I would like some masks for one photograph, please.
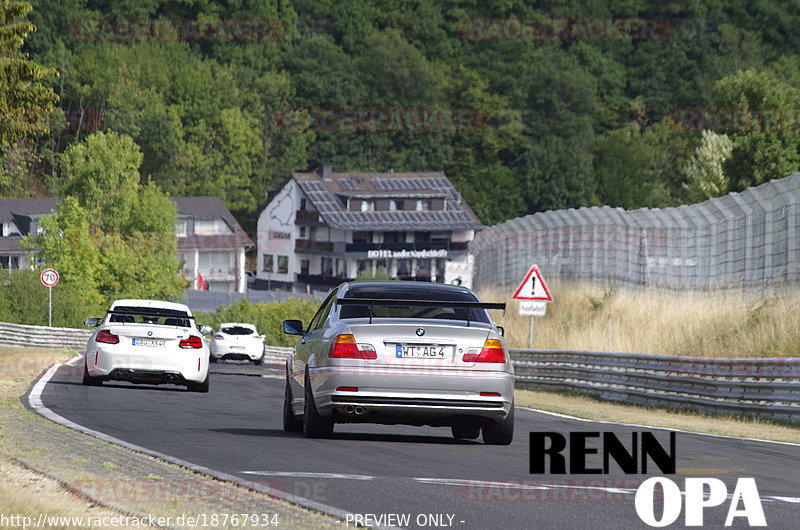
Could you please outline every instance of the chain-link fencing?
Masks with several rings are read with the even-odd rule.
[[[679,289],[770,287],[792,284],[800,280],[798,244],[800,185],[800,172],[788,177],[697,204],[672,208],[627,210],[608,207],[596,207],[543,212],[511,220],[479,232],[469,247],[475,258],[474,288],[517,285],[532,264],[537,264],[545,277],[624,286],[652,286]]]

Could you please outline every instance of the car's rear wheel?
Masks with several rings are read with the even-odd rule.
[[[283,407],[283,427],[284,431],[294,433],[303,432],[303,422],[294,415],[291,405],[291,392],[289,382],[287,377]]]
[[[212,363],[216,363],[218,359],[215,356],[211,355],[209,357],[209,361]]]
[[[472,425],[452,425],[451,428],[453,438],[458,439],[477,439],[480,434],[480,427]]]
[[[262,365],[263,361],[263,357],[256,359],[252,361],[254,365]]]
[[[305,437],[316,438],[325,438],[331,435],[334,427],[334,423],[331,419],[322,417],[319,413],[316,407],[311,389],[311,385],[308,376],[306,376],[305,385],[305,397],[303,421],[303,433]]]
[[[508,445],[513,441],[514,425],[514,405],[512,400],[511,410],[506,419],[500,422],[493,422],[482,427],[483,440],[486,444],[499,445]]]
[[[88,371],[88,367],[85,363],[84,367],[83,382],[82,380],[83,385],[90,386],[102,386],[102,377],[96,377],[90,376]]]
[[[194,392],[207,393],[209,390],[209,375],[208,372],[204,381],[200,383],[192,382],[187,382],[187,387],[189,391]]]

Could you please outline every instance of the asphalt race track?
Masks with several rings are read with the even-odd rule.
[[[337,425],[332,439],[316,440],[282,432],[281,411],[284,385],[282,365],[211,364],[211,386],[209,394],[190,393],[179,387],[106,383],[101,387],[85,387],[80,382],[81,369],[63,366],[42,391],[42,401],[51,411],[80,425],[157,452],[168,455],[349,512],[372,526],[483,528],[650,528],[639,519],[633,503],[637,487],[649,476],[661,475],[654,465],[647,475],[624,475],[613,462],[608,475],[529,475],[529,432],[613,431],[623,440],[630,440],[630,431],[650,431],[668,449],[668,431],[584,421],[517,408],[515,441],[511,446],[489,446],[477,441],[457,441],[451,437],[449,429],[401,426]],[[739,477],[755,477],[768,528],[797,528],[800,517],[800,446],[708,436],[678,432],[676,436],[677,474],[667,476],[683,490],[685,477],[717,477],[727,485],[729,500]],[[704,527],[723,528],[729,505],[726,501],[722,506],[705,509]],[[594,455],[587,460],[591,468],[602,463],[602,457]],[[748,527],[746,517],[737,517],[733,527]],[[673,527],[685,526],[683,511]],[[656,502],[655,515],[661,517],[660,502]]]

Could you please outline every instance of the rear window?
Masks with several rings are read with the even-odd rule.
[[[229,327],[222,327],[221,330],[224,333],[230,335],[247,335],[256,334],[255,329],[243,326],[231,326]]]
[[[184,327],[191,327],[191,317],[184,311],[160,308],[141,307],[129,306],[118,306],[109,312],[109,323],[138,323]]]
[[[428,305],[390,306],[380,304],[380,300],[448,301],[460,302],[481,302],[476,296],[469,292],[457,290],[434,288],[428,284],[427,288],[423,288],[403,286],[393,286],[388,284],[380,287],[368,286],[351,288],[345,293],[344,298],[364,298],[376,300],[372,305],[372,312],[373,318],[399,318],[465,320],[488,323],[489,319],[485,310],[478,308],[454,307],[439,307],[434,304]],[[356,318],[368,318],[370,314],[370,305],[343,305],[340,309],[339,318],[343,319]]]

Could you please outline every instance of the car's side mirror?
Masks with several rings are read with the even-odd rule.
[[[304,335],[304,329],[302,321],[293,319],[283,320],[283,329],[284,333],[292,335]]]
[[[213,334],[213,330],[212,326],[204,325],[200,327],[200,332],[205,335],[208,335]]]
[[[85,326],[92,327],[97,327],[99,324],[101,319],[96,317],[93,317],[85,319],[84,324]]]
[[[497,330],[499,335],[504,337],[504,327],[500,326],[496,326]]]

